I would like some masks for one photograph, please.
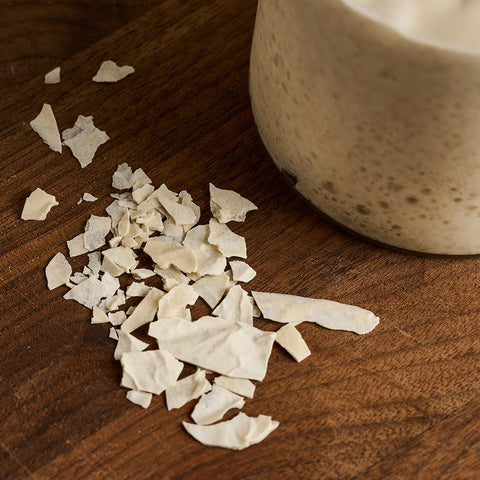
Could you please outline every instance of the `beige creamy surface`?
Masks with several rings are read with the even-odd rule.
[[[421,0],[400,2],[388,1],[348,0],[350,6],[340,0],[260,0],[258,9],[251,55],[250,88],[253,111],[262,139],[278,167],[298,179],[296,187],[301,194],[330,217],[349,228],[378,241],[409,250],[433,253],[462,254],[480,253],[480,56],[449,48],[442,48],[408,38],[393,28],[352,7],[353,2],[367,9],[378,3],[412,5]],[[449,2],[438,0],[439,3],[478,4],[479,2]]]

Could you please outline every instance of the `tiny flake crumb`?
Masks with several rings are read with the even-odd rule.
[[[300,333],[292,323],[288,323],[277,331],[275,341],[280,345],[298,362],[300,362],[309,356],[311,352]]]
[[[133,390],[129,390],[126,394],[126,398],[133,403],[140,406],[145,409],[148,408],[151,402],[152,398],[152,394],[146,392]]]
[[[134,68],[130,66],[118,66],[114,61],[110,60],[105,60],[101,65],[95,76],[91,79],[95,82],[102,83],[109,83],[116,82],[123,79],[129,75],[135,72]]]
[[[46,74],[45,75],[44,80],[45,84],[56,84],[60,83],[61,69],[62,68],[58,66],[53,69]]]
[[[50,261],[45,268],[45,272],[47,280],[48,288],[51,290],[61,285],[65,285],[69,280],[70,276],[72,272],[72,268],[62,253],[58,252]]]

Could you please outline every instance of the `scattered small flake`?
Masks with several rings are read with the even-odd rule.
[[[202,394],[211,390],[211,384],[206,378],[206,371],[202,369],[198,369],[195,373],[178,381],[173,385],[167,388],[165,392],[167,408],[169,410],[180,408],[191,400],[199,398]]]
[[[114,61],[110,60],[106,60],[100,65],[99,69],[96,74],[92,79],[94,82],[103,83],[109,83],[116,82],[123,79],[136,71],[132,66],[118,66]]]
[[[147,269],[136,269],[131,271],[131,273],[134,279],[146,279],[151,277],[155,275],[155,272],[151,270]]]
[[[133,176],[133,189],[135,189],[140,188],[147,184],[151,184],[151,180],[145,172],[140,168],[139,168],[134,171]]]
[[[107,206],[105,210],[111,219],[112,224],[112,228],[115,228],[123,217],[127,210],[127,208],[119,205],[119,201],[118,200],[114,200],[111,204]]]
[[[79,115],[75,123],[74,127],[64,130],[62,133],[63,144],[67,146],[71,149],[72,153],[78,160],[82,168],[90,164],[99,146],[109,140],[109,136],[105,132],[98,129],[93,123],[93,117],[91,116],[86,117],[81,115]]]
[[[157,316],[159,319],[169,317],[174,317],[181,316],[181,311],[183,311],[187,305],[192,305],[196,302],[198,295],[195,291],[192,286],[185,284],[181,284],[174,287],[159,300],[158,305]]]
[[[153,320],[158,309],[158,303],[164,294],[165,293],[156,288],[152,287],[147,294],[137,306],[133,312],[122,325],[121,329],[126,332],[129,333],[135,330],[141,326],[152,321]]]
[[[134,282],[128,286],[126,292],[126,296],[127,298],[134,297],[145,297],[148,293],[151,287],[147,286],[144,282]]]
[[[70,278],[70,282],[75,283],[73,284],[78,284],[87,279],[89,277],[81,272],[75,272]]]
[[[72,268],[62,253],[58,252],[50,261],[47,265],[45,269],[45,273],[46,275],[48,288],[51,290],[61,285],[65,285],[69,280],[70,276],[72,272]]]
[[[311,351],[299,332],[292,323],[287,323],[276,332],[276,337],[275,341],[280,345],[299,363],[310,355],[311,355]]]
[[[109,331],[109,338],[113,339],[114,340],[118,340],[119,336],[118,334],[118,330],[117,330],[112,326]],[[107,320],[108,322],[108,318],[107,316]]]
[[[222,318],[234,321],[244,322],[250,325],[253,325],[252,305],[246,292],[238,285],[231,287],[231,288],[226,296],[220,304],[213,310],[212,315],[222,317]]]
[[[128,273],[136,267],[137,263],[135,254],[132,249],[122,246],[112,248],[102,251],[104,258],[108,259],[123,271]]]
[[[126,163],[121,163],[117,168],[112,177],[112,184],[113,188],[120,190],[128,189],[132,188],[133,184],[133,172],[130,166]]]
[[[127,317],[125,312],[121,310],[120,311],[112,313],[110,312],[107,314],[109,322],[114,326],[118,326],[122,324],[126,319]]]
[[[224,190],[216,187],[210,183],[210,206],[212,214],[220,223],[225,223],[232,221],[242,222],[245,220],[247,212],[259,209],[256,205],[239,194],[231,190]]]
[[[143,351],[148,348],[149,344],[144,342],[132,335],[117,329],[118,341],[114,353],[114,360],[120,360],[121,356],[126,352]]]
[[[181,204],[177,203],[176,201],[172,201],[167,198],[163,198],[160,202],[168,214],[172,218],[176,225],[194,224],[196,220],[196,216],[194,211],[190,208]]]
[[[35,119],[30,122],[31,127],[42,139],[49,147],[52,150],[61,153],[62,151],[62,145],[56,120],[51,107],[49,104],[43,104],[42,110]]]
[[[114,295],[120,287],[120,283],[118,279],[114,277],[107,272],[105,272],[101,280],[103,288],[104,296],[106,297],[110,297]]]
[[[44,80],[45,84],[56,84],[60,83],[61,70],[61,66],[58,66],[53,69],[46,74],[45,75]]]
[[[256,271],[252,268],[246,263],[242,261],[230,261],[229,264],[232,271],[232,276],[234,281],[247,283],[253,279],[256,275]]]
[[[174,241],[180,243],[183,238],[184,230],[182,225],[177,225],[172,218],[167,218],[163,223],[162,235],[169,237]]]
[[[110,217],[102,217],[94,215],[91,215],[87,222],[85,227],[84,240],[84,244],[85,248],[89,251],[95,250],[105,244],[105,238],[110,231],[111,225],[111,221]]]
[[[226,412],[234,408],[241,409],[244,405],[245,401],[242,397],[216,384],[214,384],[210,392],[203,394],[192,412],[191,417],[197,425],[208,425],[222,419]]]
[[[91,253],[88,253],[88,256],[89,260],[87,265],[88,267],[94,275],[98,275],[99,272],[101,267],[101,253],[99,252],[95,252]]]
[[[131,389],[144,391],[156,394],[160,394],[168,387],[175,384],[183,368],[183,363],[177,360],[167,351],[161,349],[157,350],[152,350],[136,352],[127,352],[123,353],[120,359],[123,369],[123,374],[121,382],[121,386]]]
[[[147,183],[133,190],[132,195],[133,200],[138,204],[139,204],[145,200],[152,194],[155,189],[151,184]]]
[[[87,192],[86,191],[83,195],[82,200],[89,202],[94,202],[98,200],[98,198],[94,196]]]
[[[257,380],[261,380],[265,377],[267,366],[275,336],[273,332],[266,332],[242,322],[235,322],[216,317],[202,317],[194,322],[190,322],[177,318],[163,318],[149,324],[149,335],[157,339],[158,346],[167,350],[178,359],[205,369],[229,376]]]
[[[124,270],[117,265],[107,257],[104,257],[101,266],[101,270],[106,273],[109,273],[112,277],[117,277],[123,274]]]
[[[193,287],[200,297],[204,299],[204,300],[213,310],[224,295],[229,286],[229,276],[224,272],[219,275],[206,275],[196,281],[193,285]]]
[[[313,322],[329,329],[350,331],[360,334],[365,334],[373,330],[379,324],[379,319],[370,311],[355,306],[338,303],[333,301],[282,294],[259,292],[252,292],[255,301],[265,318],[271,320],[283,323],[290,323]]]
[[[270,433],[278,427],[279,421],[272,421],[271,417],[263,415],[255,417],[250,417],[241,412],[236,416],[230,420],[211,425],[205,426],[183,422],[184,427],[189,434],[202,444],[209,446],[227,448],[235,450],[241,450],[264,440]]]
[[[159,240],[155,239],[151,239],[147,241],[144,247],[144,252],[149,255],[158,266],[163,269],[167,269],[173,266],[179,270],[186,273],[192,272],[197,269],[197,261],[195,256],[193,250],[176,242],[170,242]]]
[[[123,291],[119,289],[117,294],[106,298],[105,301],[105,306],[107,311],[110,312],[117,310],[121,307],[120,306],[124,305],[126,300],[125,295]],[[121,322],[116,324],[118,325],[123,322],[126,318],[126,313],[124,318],[120,321],[118,317],[117,321]],[[122,310],[122,314],[124,313]]]
[[[189,284],[189,278],[177,269],[173,267],[167,269],[163,269],[157,266],[154,269],[154,273],[160,276],[163,280],[163,286],[164,290],[168,292],[174,287],[181,284]]]
[[[66,242],[69,250],[69,255],[70,257],[74,257],[88,252],[84,245],[84,235],[83,233],[78,235],[72,239]]]
[[[91,324],[108,323],[109,319],[106,313],[97,306],[93,306],[93,314],[91,320]],[[115,338],[119,338],[117,334]]]
[[[36,188],[26,199],[21,216],[21,220],[38,220],[40,221],[45,220],[52,207],[59,205],[54,196],[47,193],[40,188]]]
[[[227,257],[234,257],[247,258],[247,252],[245,238],[234,233],[227,225],[220,223],[215,219],[211,219],[209,223],[210,231],[208,238],[209,243],[216,246],[221,253]]]
[[[99,303],[101,298],[104,296],[102,282],[93,276],[79,284],[74,286],[71,290],[64,295],[62,298],[74,300],[88,308],[93,309],[93,307]]]
[[[219,385],[232,392],[247,398],[253,398],[255,389],[255,385],[248,379],[236,378],[220,375],[222,376],[217,376],[214,380],[215,384]]]
[[[146,392],[133,390],[129,390],[126,394],[126,398],[133,403],[140,406],[144,408],[148,408],[151,402],[152,398],[152,394]]]
[[[197,265],[194,272],[200,275],[218,275],[222,273],[226,266],[226,258],[220,253],[216,247],[208,243],[209,231],[210,233],[209,225],[199,225],[190,229],[186,234],[183,242],[183,246],[191,248],[195,256]]]

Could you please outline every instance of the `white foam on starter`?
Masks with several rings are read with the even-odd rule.
[[[199,425],[184,422],[185,429],[194,438],[206,445],[240,450],[261,441],[279,426],[268,416],[250,417],[242,413],[227,421],[206,425],[221,420],[226,412],[234,408],[243,408],[246,398],[252,398],[256,387],[250,380],[262,381],[265,377],[274,341],[280,344],[299,362],[311,353],[294,325],[308,320],[327,328],[349,330],[362,334],[374,329],[379,319],[367,310],[334,302],[273,293],[253,292],[253,298],[237,282],[248,283],[257,273],[247,263],[230,257],[246,257],[246,239],[232,232],[224,223],[231,221],[244,221],[246,213],[257,208],[254,204],[235,192],[210,186],[210,204],[214,218],[204,225],[198,225],[202,212],[187,192],[174,193],[164,183],[156,190],[146,173],[123,162],[117,169],[112,180],[114,187],[121,190],[106,209],[107,216],[91,215],[83,232],[67,242],[70,256],[89,256],[83,271],[71,275],[71,267],[60,252],[48,263],[46,273],[49,289],[66,283],[70,289],[64,296],[92,310],[90,323],[111,325],[108,335],[116,342],[113,356],[122,366],[121,386],[127,389],[126,399],[146,409],[154,396],[165,391],[167,408],[171,411],[199,398],[191,416]],[[274,333],[253,327],[253,316],[259,317],[261,311],[264,318],[287,324]],[[212,316],[195,317],[195,307],[199,296],[209,305]],[[183,361],[197,367],[196,373],[178,380],[183,368]],[[148,279],[149,285],[135,280]],[[127,299],[135,304],[124,307]],[[214,376],[212,388],[208,375]],[[146,331],[152,341],[147,343]],[[127,275],[130,281],[122,283]]]

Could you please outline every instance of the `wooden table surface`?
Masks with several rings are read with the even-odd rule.
[[[268,478],[480,479],[480,327],[479,258],[424,258],[391,251],[354,238],[321,218],[288,189],[264,149],[253,122],[248,97],[248,59],[256,6],[255,0],[163,1],[98,0],[46,2],[0,0],[0,320],[0,479],[141,479]],[[126,400],[107,325],[89,325],[90,311],[61,297],[66,289],[47,290],[43,269],[57,250],[66,253],[65,241],[80,233],[89,214],[101,214],[109,201],[112,171],[123,161],[145,170],[157,186],[164,181],[173,191],[188,190],[206,213],[208,209],[208,182],[240,192],[260,207],[232,229],[246,237],[250,264],[258,272],[248,289],[326,298],[371,309],[382,318],[378,327],[365,337],[306,324],[299,327],[313,354],[298,365],[279,347],[274,345],[266,380],[257,386],[255,398],[247,401],[244,410],[249,415],[267,414],[281,424],[264,442],[239,452],[202,446],[185,433],[180,422],[188,420],[192,404],[169,413],[162,396],[156,396],[146,411]],[[28,125],[46,101],[52,105],[61,129],[72,126],[78,114],[93,115],[96,124],[111,136],[89,167],[82,169],[68,151],[60,155],[49,150]],[[60,203],[43,223],[19,220],[25,197],[38,186],[55,195]],[[136,73],[117,84],[96,84],[90,81],[102,60],[110,58],[136,67]],[[43,74],[57,65],[63,66],[60,85],[44,85]],[[75,204],[86,190],[99,198],[98,202]],[[86,260],[78,256],[72,263],[77,270]],[[270,322],[257,321],[261,327],[274,328]]]

